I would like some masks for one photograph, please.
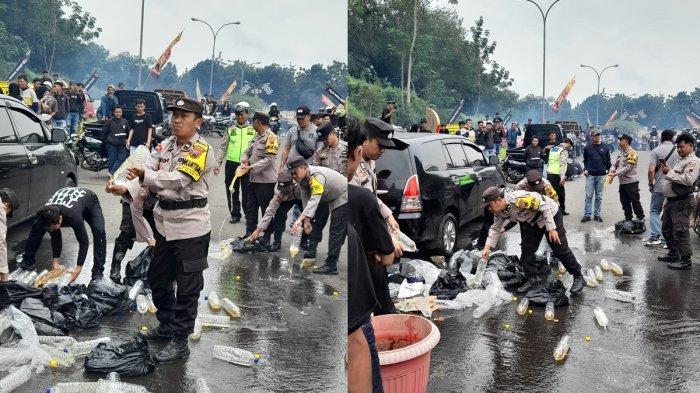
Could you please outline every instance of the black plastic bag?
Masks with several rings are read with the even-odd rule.
[[[102,314],[96,303],[85,294],[85,285],[69,285],[55,292],[51,287],[44,290],[44,303],[51,309],[61,312],[66,320],[66,324],[69,330],[79,330],[97,327]]]
[[[531,290],[524,296],[529,299],[529,303],[537,305],[544,306],[549,302],[553,302],[555,307],[568,305],[568,298],[566,295],[566,288],[562,282],[558,279],[548,279],[545,285],[539,287]]]
[[[3,308],[11,304],[18,305],[26,298],[33,298],[42,299],[42,290],[32,286],[14,281],[9,281],[7,282],[0,282],[0,308]]]
[[[453,300],[460,292],[465,292],[469,289],[464,278],[460,274],[456,275],[447,274],[443,277],[439,277],[432,286],[430,290],[430,295],[434,295],[441,300]]]
[[[19,309],[32,319],[33,323],[38,334],[43,335],[66,335],[70,332],[67,327],[65,318],[60,312],[52,310],[46,307],[41,300],[32,298],[26,298],[22,303]]]
[[[137,257],[127,263],[123,283],[129,286],[133,286],[136,281],[141,280],[145,283],[147,282],[147,274],[153,255],[153,247],[146,247]]]
[[[615,230],[618,234],[623,235],[632,235],[641,234],[645,232],[646,228],[645,224],[643,220],[623,220],[615,223]]]
[[[133,340],[118,345],[112,342],[102,343],[98,344],[87,356],[84,363],[85,371],[93,373],[106,374],[112,372],[116,372],[122,377],[131,377],[142,376],[150,373],[154,370],[155,365],[149,356],[147,341],[138,336]]]
[[[134,301],[128,298],[129,287],[117,284],[106,278],[102,278],[104,279],[92,281],[88,286],[85,292],[92,301],[96,303],[97,307],[103,315],[112,315],[124,312],[133,307]]]
[[[235,239],[231,241],[232,251],[240,253],[255,252],[267,252],[269,249],[266,244],[260,242],[261,239],[257,239],[252,243],[244,241],[246,239]]]

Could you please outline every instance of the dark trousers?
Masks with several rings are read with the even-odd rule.
[[[107,143],[105,147],[106,147],[108,162],[108,173],[113,174],[120,167],[122,163],[126,160],[128,151],[124,145],[116,145]]]
[[[565,206],[565,198],[566,196],[565,191],[565,187],[559,184],[562,178],[561,175],[547,174],[547,179],[552,185],[558,196],[560,210],[562,213],[566,211]]]
[[[563,224],[563,217],[560,209],[554,217],[557,232],[559,237],[560,243],[551,242],[546,234],[546,228],[541,228],[535,224],[523,223],[521,226],[521,262],[525,269],[527,277],[534,277],[536,273],[535,262],[535,253],[539,247],[542,238],[544,235],[554,254],[562,263],[570,274],[575,277],[581,276],[581,267],[575,257],[568,245],[566,234]]]
[[[254,183],[247,180],[243,184],[245,188],[243,192],[246,199],[244,201],[244,207],[246,222],[246,233],[248,234],[253,232],[257,228],[259,211],[263,215],[274,195],[274,191],[276,183]]]
[[[227,160],[225,164],[225,187],[226,197],[230,214],[232,218],[241,218],[241,204],[239,198],[241,183],[241,178],[237,179],[235,183],[233,192],[228,190],[235,175],[236,170],[240,164],[236,162]]]
[[[329,240],[328,253],[325,264],[327,266],[335,268],[337,264],[342,246],[344,243],[347,233],[348,211],[348,205],[347,203],[335,208],[330,214]]]
[[[384,393],[383,389],[378,352],[376,345],[376,340],[373,327],[370,320],[362,326],[363,333],[368,344],[371,356],[372,376],[372,393]]]
[[[301,205],[301,200],[293,200],[287,201],[280,203],[278,208],[271,224],[272,228],[272,232],[276,241],[281,241],[284,232],[289,210],[290,210],[296,205]],[[266,235],[269,231],[266,231]],[[268,237],[269,240],[269,234]]]
[[[120,226],[120,232],[115,240],[114,253],[120,252],[124,253],[132,248],[136,237],[136,232],[133,223],[130,206],[128,203],[122,202],[122,214]],[[156,232],[152,209],[143,209],[143,215],[154,233]]]
[[[148,272],[148,282],[152,292],[154,304],[157,308],[156,316],[160,324],[167,329],[172,329],[175,337],[186,338],[193,330],[197,311],[199,295],[204,285],[203,270],[207,268],[207,257],[210,239],[210,233],[194,238],[168,241],[159,233],[155,231],[156,244]],[[177,292],[175,292],[174,283],[176,283]]]
[[[690,257],[692,254],[692,248],[690,247],[688,222],[692,211],[691,197],[675,201],[668,201],[663,209],[662,224],[662,232],[663,236],[666,241],[668,248],[670,254],[677,254],[683,257]]]
[[[329,206],[325,203],[319,204],[312,220],[312,231],[310,235],[307,235],[304,231],[302,238],[302,243],[307,245],[306,249],[307,251],[304,256],[306,258],[315,258],[317,246],[323,239],[323,230],[327,223],[330,216]],[[303,210],[302,206],[301,210]]]
[[[638,220],[644,220],[644,212],[640,201],[639,186],[639,182],[633,182],[635,183],[621,184],[619,188],[620,199],[626,220],[632,220],[633,216],[633,210]]]

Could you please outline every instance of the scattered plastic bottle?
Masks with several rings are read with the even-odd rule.
[[[38,277],[36,282],[37,286],[44,286],[55,281],[60,280],[60,279],[66,271],[66,268],[62,267],[59,267],[48,272]]]
[[[43,276],[49,272],[48,269],[45,269],[38,273],[36,278],[32,284],[33,284],[36,286],[38,286],[38,282],[39,278]]]
[[[624,302],[628,302],[632,303],[636,300],[636,296],[635,296],[630,292],[613,289],[605,289],[605,297],[608,298]]]
[[[518,305],[516,310],[519,315],[525,315],[528,309],[529,303],[529,299],[525,297],[523,297]]]
[[[224,309],[230,316],[232,318],[239,318],[240,316],[240,308],[236,305],[229,299],[227,298],[223,298],[221,302]]]
[[[202,322],[200,318],[196,318],[193,332],[189,335],[190,340],[197,341],[201,338],[202,326]]]
[[[77,342],[73,337],[67,336],[38,336],[39,343],[62,348],[71,346]]]
[[[230,327],[230,317],[223,315],[219,315],[205,314],[201,316],[201,323],[202,327],[215,327],[226,328]]]
[[[588,287],[594,288],[598,286],[598,283],[592,270],[593,269],[588,269],[583,273],[583,277]]]
[[[608,319],[601,307],[595,307],[594,310],[594,314],[597,321],[599,325],[605,329],[607,328],[608,323]]]
[[[596,265],[595,265],[593,269],[595,276],[596,280],[600,282],[603,282],[604,277],[603,276],[603,272],[600,266]]]
[[[61,382],[51,387],[50,393],[92,393],[97,392],[98,386],[98,382]]]
[[[473,313],[473,317],[477,319],[484,315],[487,312],[491,309],[492,305],[488,303],[487,303],[479,305],[477,308],[474,309]]]
[[[562,261],[558,262],[558,269],[559,273],[563,275],[564,274],[566,273],[566,269],[562,262],[560,262]]]
[[[208,303],[210,308],[214,311],[219,311],[221,308],[221,303],[218,295],[216,291],[212,289],[209,293],[208,298]]]
[[[32,271],[23,278],[22,282],[25,284],[30,285],[34,284],[35,281],[38,276],[38,273],[34,271]]]
[[[28,366],[21,366],[0,381],[0,391],[4,393],[5,392],[10,392],[17,388],[29,380],[31,376],[31,368]]]
[[[134,284],[132,288],[130,290],[128,295],[131,300],[135,300],[137,296],[141,291],[144,285],[142,280],[137,280]]]
[[[146,298],[143,294],[138,294],[136,298],[136,302],[137,310],[140,314],[145,314],[148,310],[148,302]]]
[[[75,358],[73,354],[57,348],[50,346],[41,344],[40,347],[49,354],[51,358],[56,359],[61,367],[72,367],[75,362]]]
[[[546,303],[545,314],[545,319],[550,320],[550,321],[553,320],[555,315],[554,310],[554,303],[552,302],[548,302]]]
[[[157,309],[155,305],[153,300],[152,293],[148,293],[146,296],[147,303],[148,305],[148,309],[149,313],[153,314],[157,312]]]
[[[20,268],[18,268],[11,272],[10,273],[8,277],[9,280],[15,280],[15,278],[19,275],[24,272],[24,270]]]
[[[610,265],[612,272],[617,275],[622,276],[624,272],[623,271],[622,267],[621,267],[617,264],[613,262],[611,262]]]
[[[227,346],[215,345],[213,347],[213,357],[231,363],[249,367],[258,364],[260,358],[260,354],[253,353],[249,351],[237,348]]]
[[[610,266],[606,259],[602,259],[600,262],[600,266],[603,271],[608,271],[610,270]]]
[[[294,234],[289,248],[291,257],[295,258],[298,253],[299,253],[302,235],[302,231],[299,231],[299,233]]]
[[[69,353],[74,356],[83,356],[89,354],[98,344],[102,343],[106,343],[111,341],[111,337],[103,337],[101,338],[95,339],[87,341],[77,342],[68,347],[69,349]]]
[[[211,393],[211,391],[207,385],[205,380],[203,379],[205,378],[199,378],[196,380],[195,387],[195,393]]]
[[[24,278],[31,272],[29,271],[22,271],[15,276],[14,279],[17,282],[23,282]]]
[[[569,343],[570,339],[570,335],[564,335],[556,347],[553,353],[553,356],[556,361],[561,361],[565,359],[568,354],[570,347]]]
[[[57,288],[62,288],[70,284],[72,277],[72,270],[66,270],[64,274],[61,277],[57,284]]]

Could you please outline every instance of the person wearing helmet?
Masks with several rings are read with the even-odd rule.
[[[225,189],[228,206],[231,216],[230,222],[234,224],[240,222],[241,216],[241,203],[239,200],[240,191],[242,184],[248,180],[247,174],[236,180],[232,192],[229,188],[234,177],[236,169],[241,165],[241,157],[248,146],[255,136],[256,132],[248,122],[249,103],[242,101],[234,105],[234,112],[236,120],[236,124],[228,129],[225,137],[220,147],[216,166],[213,171],[215,175],[218,175],[222,161],[226,160],[224,181],[225,179]],[[242,195],[244,207],[246,204],[246,196]]]
[[[268,115],[271,118],[279,118],[279,110],[277,106],[277,103],[274,102],[270,104]]]
[[[9,271],[7,253],[7,244],[6,240],[7,228],[7,217],[12,217],[12,212],[19,207],[19,200],[14,191],[8,188],[2,188],[0,191],[0,281],[9,281]]]

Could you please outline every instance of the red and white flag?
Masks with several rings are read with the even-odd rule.
[[[220,105],[223,105],[225,101],[227,101],[233,91],[236,87],[237,86],[237,82],[235,79],[223,94],[220,99],[219,102]]]
[[[604,128],[609,128],[610,124],[614,121],[617,115],[618,111],[616,109],[611,115],[610,117],[603,127]]]
[[[561,105],[573,87],[575,83],[575,74],[569,81],[553,104],[551,108],[553,113],[557,113]]]
[[[333,107],[336,106],[330,98],[323,94],[321,94],[321,102],[327,106]]]
[[[159,58],[151,70],[149,74],[155,78],[159,77],[161,71],[168,61],[171,55],[172,49],[180,40],[182,35],[182,30],[168,46]]]

